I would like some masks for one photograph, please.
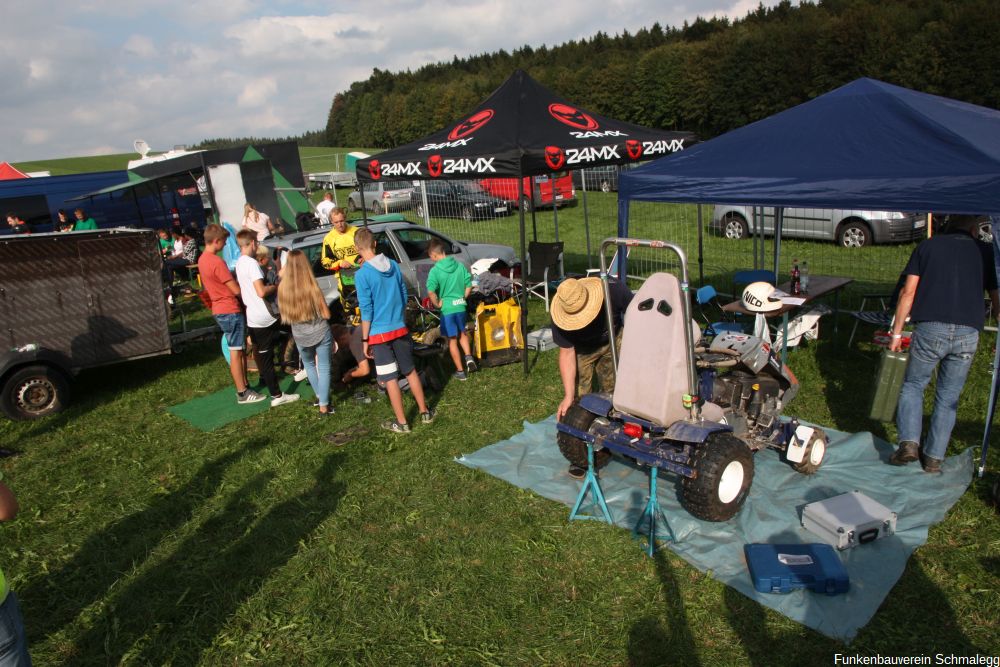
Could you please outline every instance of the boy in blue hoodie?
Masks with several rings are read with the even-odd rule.
[[[467,379],[467,372],[475,371],[476,365],[472,355],[468,336],[466,332],[466,299],[471,291],[471,275],[465,266],[446,254],[446,244],[440,239],[434,236],[428,244],[428,255],[435,263],[428,275],[427,288],[431,301],[442,311],[441,332],[449,341],[449,351],[456,368],[455,378],[463,381]],[[459,351],[459,345],[464,353],[464,366]]]
[[[398,264],[381,254],[376,254],[374,236],[366,227],[355,233],[355,246],[364,263],[354,276],[362,321],[362,345],[365,356],[374,360],[377,381],[384,383],[396,419],[383,422],[382,427],[395,433],[411,433],[403,407],[402,395],[398,380],[401,375],[406,377],[419,410],[422,424],[432,422],[436,413],[427,407],[422,386],[413,360],[411,337],[403,319],[407,296],[406,289]]]

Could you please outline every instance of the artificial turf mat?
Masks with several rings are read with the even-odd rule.
[[[265,386],[252,386],[255,390],[267,397],[265,400],[250,404],[238,404],[234,387],[230,385],[223,389],[168,408],[168,412],[180,418],[196,428],[205,431],[210,431],[242,419],[270,410],[270,396]],[[279,384],[283,392],[298,393],[301,400],[311,400],[316,396],[307,380],[297,381],[291,376],[286,376],[279,379]]]

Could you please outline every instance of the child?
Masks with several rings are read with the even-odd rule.
[[[471,291],[471,275],[465,266],[446,254],[447,247],[440,238],[433,237],[428,244],[428,255],[435,263],[427,277],[427,288],[431,302],[442,311],[441,332],[449,341],[449,348],[452,359],[456,367],[455,378],[462,381],[467,380],[467,373],[476,369],[465,327],[466,321],[466,299]],[[459,345],[464,353],[464,366],[459,353]]]
[[[2,571],[0,571],[0,648],[0,663],[5,665],[22,666],[31,665],[31,659],[28,651],[23,620],[16,595],[10,589]],[[13,521],[19,510],[19,505],[13,493],[4,483],[0,481],[0,522]]]
[[[241,250],[241,254],[236,263],[236,274],[241,295],[247,310],[247,328],[254,347],[254,356],[261,379],[265,382],[272,397],[271,402],[272,407],[298,400],[299,395],[291,393],[283,393],[278,383],[274,366],[274,348],[280,337],[280,331],[278,321],[268,309],[265,300],[276,292],[277,287],[273,285],[265,285],[260,266],[256,260],[257,233],[250,229],[242,229],[237,234],[237,241]]]
[[[229,233],[218,224],[209,224],[204,231],[205,249],[198,262],[199,271],[205,290],[210,298],[213,316],[225,335],[230,353],[230,369],[237,393],[237,402],[241,404],[260,402],[264,397],[248,387],[247,383],[243,349],[246,325],[237,297],[240,293],[240,289],[225,263],[219,256],[226,244]]]
[[[310,384],[317,397],[320,415],[332,415],[335,411],[329,404],[331,376],[331,359],[332,333],[327,321],[330,312],[323,295],[313,275],[309,261],[301,250],[292,250],[282,270],[282,279],[278,287],[277,296],[283,322],[291,325],[292,334]]]
[[[407,297],[406,290],[398,264],[381,254],[375,254],[375,236],[366,227],[356,231],[354,242],[364,262],[354,277],[362,319],[362,343],[365,356],[374,360],[377,379],[386,383],[386,388],[396,419],[383,422],[382,427],[395,433],[410,433],[410,428],[406,420],[398,378],[401,374],[407,378],[423,423],[431,423],[436,414],[426,406],[423,389],[412,358],[412,341],[404,321],[404,310]]]

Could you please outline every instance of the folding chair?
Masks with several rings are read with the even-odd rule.
[[[862,297],[860,309],[850,314],[856,320],[846,346],[851,346],[859,324],[863,323],[870,324],[882,329],[887,329],[891,324],[895,312],[890,309],[892,294],[867,294]],[[869,300],[878,302],[881,308],[880,310],[866,310],[866,306]]]
[[[564,276],[563,268],[564,248],[563,242],[537,242],[533,241],[529,243],[527,260],[528,266],[527,274],[524,279],[525,288],[530,294],[544,299],[547,313],[549,310],[549,292],[551,283],[558,284]],[[558,269],[558,278],[551,275]]]
[[[710,285],[706,285],[697,290],[695,294],[695,301],[700,307],[701,315],[706,324],[703,335],[708,336],[715,336],[726,331],[733,332],[743,333],[743,327],[740,323],[733,321],[718,321],[714,322],[705,314],[705,307],[714,304],[721,312],[721,307],[718,301],[718,294],[714,287]]]

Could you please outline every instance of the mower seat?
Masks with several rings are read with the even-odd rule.
[[[692,328],[693,342],[697,342],[700,332],[697,322],[683,319],[682,296],[679,280],[669,273],[654,273],[644,283],[632,300],[626,312],[615,388],[612,399],[616,410],[647,420],[664,427],[690,416],[683,404],[683,395],[688,392],[688,364],[692,351],[687,348],[684,326]]]

